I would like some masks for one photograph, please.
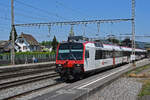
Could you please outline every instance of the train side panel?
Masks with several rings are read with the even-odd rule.
[[[95,56],[94,58],[95,54],[95,50],[94,45],[93,43],[89,43],[85,44],[85,52],[86,52],[85,55],[86,55],[87,52],[88,53],[88,57],[85,56],[85,57],[84,62],[84,70],[85,72],[88,71],[96,69],[95,68]]]

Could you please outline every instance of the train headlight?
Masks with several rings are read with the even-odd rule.
[[[81,66],[79,65],[81,64],[76,64],[77,67]]]
[[[75,64],[76,67],[83,67],[83,64]]]
[[[61,64],[58,64],[58,67],[61,67]]]

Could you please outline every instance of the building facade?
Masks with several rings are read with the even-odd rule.
[[[37,41],[33,36],[29,34],[25,34],[22,32],[20,36],[17,38],[16,43],[20,48],[20,52],[28,52],[26,51],[32,52],[37,51],[41,51],[40,45]]]

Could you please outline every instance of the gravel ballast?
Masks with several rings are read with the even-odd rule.
[[[55,86],[54,85],[52,89],[51,87],[49,88],[43,89],[43,90],[31,93],[27,95],[24,95],[20,97],[15,98],[15,100],[29,100],[35,97],[40,96],[42,95],[50,92],[63,87],[69,85],[65,83],[60,83],[62,84],[59,84]]]
[[[56,83],[56,81],[53,81],[58,78],[52,79],[54,78],[50,78],[48,79],[43,80],[36,82],[30,83],[23,85],[18,86],[16,87],[5,89],[0,91],[0,100],[2,100],[2,99],[17,95],[18,94],[33,90],[43,87]]]
[[[97,91],[97,92],[89,97],[88,96],[88,100],[137,100],[137,97],[139,96],[137,96],[139,92],[142,87],[142,83],[138,82],[135,78],[126,78],[122,77],[124,78],[120,78],[110,84],[102,89]]]

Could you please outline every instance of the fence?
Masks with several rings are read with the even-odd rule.
[[[16,54],[15,57],[15,64],[22,64],[29,63],[38,62],[42,62],[55,61],[56,56],[54,55],[56,54],[51,54],[45,53],[47,54]],[[11,59],[10,54],[1,54],[0,57],[0,65],[7,65],[11,64]]]

